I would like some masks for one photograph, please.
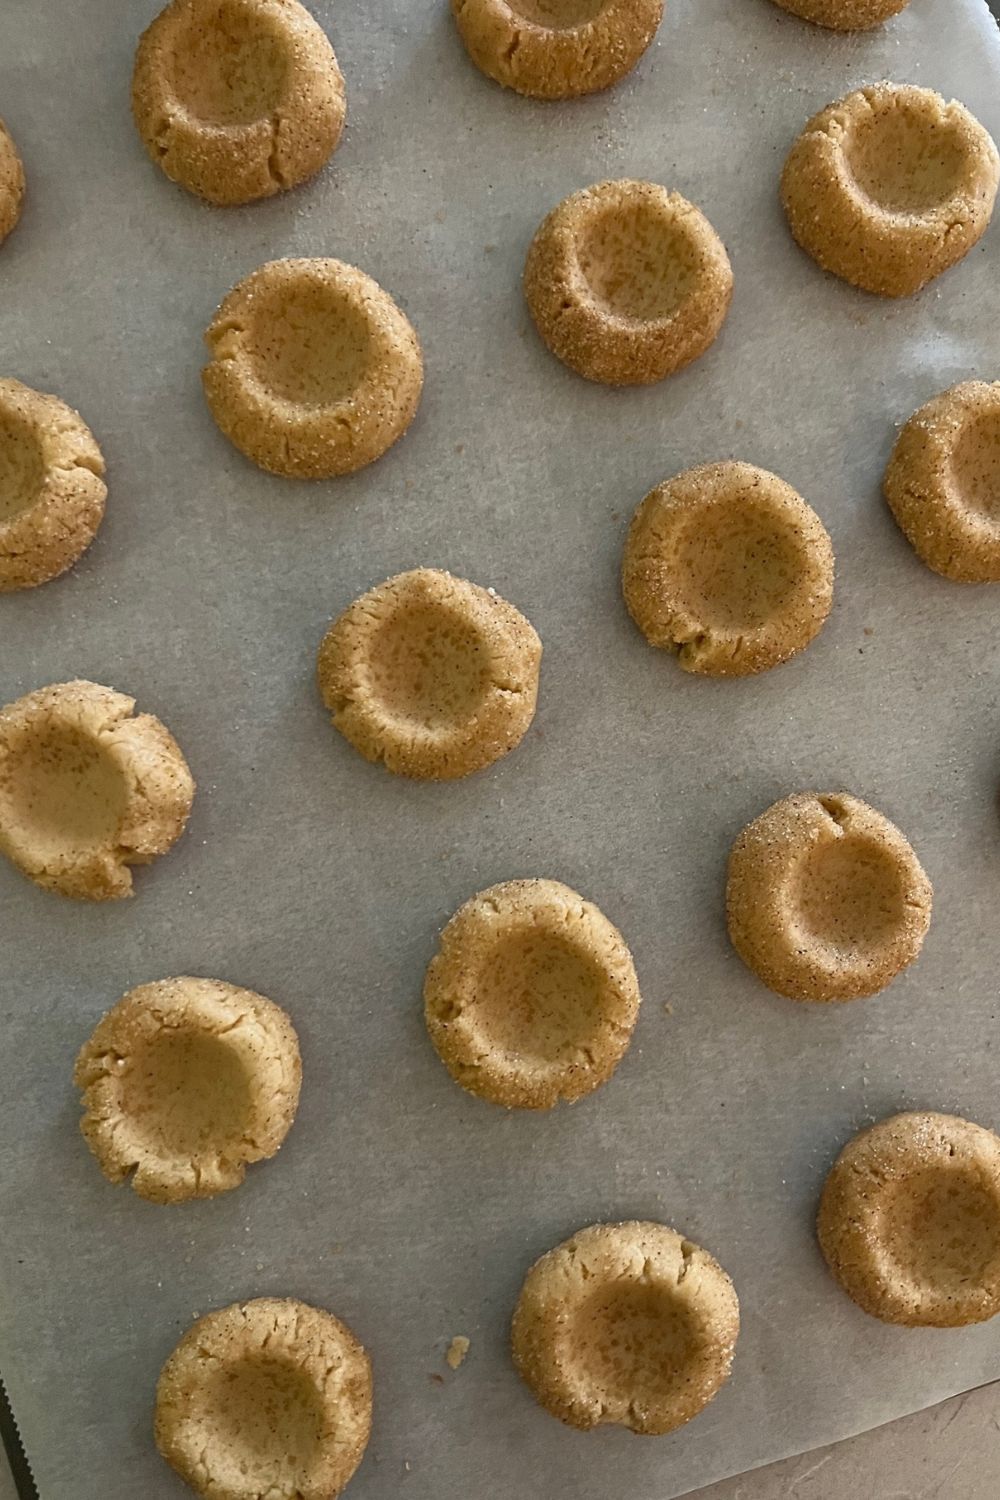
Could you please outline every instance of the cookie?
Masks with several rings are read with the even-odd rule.
[[[29,588],[52,580],[70,568],[90,545],[103,518],[106,495],[104,460],[96,441],[79,414],[53,395],[40,393],[10,378],[0,380],[0,592]]]
[[[334,52],[324,32],[298,0],[172,0],[143,34],[137,51],[132,82],[132,111],[138,131],[149,156],[172,181],[214,204],[231,205],[262,199],[299,184],[322,168],[339,141],[346,113],[344,85]]]
[[[639,1434],[665,1434],[691,1420],[712,1400],[729,1375],[739,1328],[739,1304],[731,1279],[710,1254],[665,1225],[653,1221],[590,1225],[539,1259],[526,1276],[514,1314],[512,1329],[513,1361],[537,1400],[553,1415],[575,1428],[589,1429],[601,1424],[619,1424]]]
[[[822,268],[867,291],[891,297],[909,296],[963,258],[978,241],[989,224],[1000,179],[1000,156],[987,130],[960,104],[921,87],[883,82],[855,91],[816,114],[793,145],[782,172],[781,196],[794,239]]]
[[[536,879],[505,882],[476,894],[461,907],[442,931],[439,950],[429,964],[424,985],[425,1020],[433,1045],[453,1078],[470,1092],[507,1107],[543,1109],[582,1097],[608,1080],[627,1050],[638,1014],[640,995],[632,957],[622,935],[593,904],[557,881]]]
[[[132,895],[132,865],[145,864],[168,850],[181,835],[191,808],[195,785],[181,750],[164,725],[151,714],[134,715],[135,699],[89,681],[71,681],[38,689],[0,710],[0,851],[40,887],[79,899],[104,900]]]
[[[909,843],[895,825],[858,798],[849,795],[806,792],[787,797],[768,808],[739,835],[730,854],[726,900],[729,935],[739,955],[763,983],[780,995],[803,1001],[845,1001],[869,996],[883,989],[918,956],[931,920],[932,887]]]
[[[448,780],[463,777],[490,765],[519,745],[535,714],[542,645],[532,626],[514,606],[489,590],[435,569],[418,569],[395,576],[358,598],[331,625],[319,647],[317,683],[335,726],[367,760],[383,764],[392,773],[420,779]]]
[[[264,1298],[225,1307],[199,1319],[184,1335],[162,1368],[156,1391],[155,1440],[163,1457],[197,1493],[209,1500],[271,1500],[295,1496],[297,1500],[335,1500],[350,1480],[364,1455],[371,1427],[372,1381],[369,1357],[349,1328],[332,1314],[292,1299]]]
[[[775,0],[776,4],[786,11],[823,27],[842,31],[863,30],[875,27],[899,13],[909,4],[911,0]]]
[[[420,344],[409,321],[390,296],[367,274],[336,259],[282,259],[265,263],[234,287],[223,301],[205,335],[211,358],[201,375],[210,410],[219,428],[242,453],[267,472],[292,478],[319,479],[350,473],[376,460],[403,435],[415,415],[424,378]]]
[[[622,567],[622,588],[630,615],[651,645],[675,653],[684,670],[714,676],[742,676],[775,667],[808,645],[822,627],[833,601],[834,559],[831,541],[818,516],[789,485],[774,474],[745,463],[721,462],[690,469],[659,485],[639,505],[628,532]]]
[[[20,217],[25,189],[25,176],[22,162],[15,144],[2,119],[0,119],[0,244],[7,237],[16,225]]]
[[[247,1164],[274,1156],[293,1122],[299,1098],[301,1064],[297,1038],[288,1016],[271,1000],[219,980],[179,977],[146,984],[128,993],[103,1017],[77,1058],[74,1081],[83,1094],[81,1130],[107,1179],[117,1184],[129,1178],[137,1195],[161,1204],[211,1197],[240,1185]]]
[[[1000,1312],[1000,1138],[988,1129],[957,1117],[929,1111],[897,1114],[859,1133],[844,1147],[825,1182],[817,1220],[818,1241],[831,1271],[842,1288],[865,1312],[888,1323],[912,1326],[955,1327],[986,1321]]]
[[[731,302],[733,277],[725,247],[701,211],[681,196],[651,182],[621,180],[600,183],[570,195],[549,214],[531,242],[524,273],[524,291],[535,325],[548,348],[573,370],[591,380],[612,385],[650,384],[664,379],[703,354],[717,337]]]
[[[940,575],[961,582],[1000,582],[1000,382],[967,381],[936,396],[919,409],[901,430],[884,477],[883,491],[895,519],[921,559]]]
[[[562,99],[593,93],[614,84],[633,69],[654,38],[663,13],[663,0],[451,0],[452,11],[461,37],[473,62],[485,75],[523,95],[541,99]]]

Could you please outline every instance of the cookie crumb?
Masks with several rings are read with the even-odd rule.
[[[452,1370],[456,1370],[460,1367],[467,1355],[470,1345],[470,1339],[462,1335],[453,1337],[445,1356],[446,1361]]]

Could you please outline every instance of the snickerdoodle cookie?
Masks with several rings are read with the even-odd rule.
[[[869,29],[878,25],[896,15],[909,4],[911,0],[774,0],[781,8],[818,25],[837,30],[846,31]]]
[[[531,879],[506,882],[477,893],[460,908],[442,931],[439,950],[428,967],[424,987],[425,1018],[431,1040],[453,1078],[471,1092],[507,1107],[548,1109],[561,1100],[574,1100],[596,1089],[611,1076],[628,1047],[638,1014],[640,995],[632,957],[622,935],[594,905],[558,881]]]
[[[335,1500],[360,1464],[369,1438],[372,1407],[372,1375],[367,1353],[349,1328],[330,1313],[292,1299],[263,1298],[213,1311],[192,1325],[163,1366],[156,1390],[155,1439],[162,1456],[196,1492],[210,1500]]]
[[[288,1016],[271,1000],[219,980],[179,977],[146,984],[128,993],[102,1019],[78,1056],[73,1080],[83,1092],[81,1129],[106,1178],[118,1184],[132,1174],[132,1188],[142,1197],[162,1204],[215,1196],[241,1184],[246,1164],[274,1156],[285,1138],[297,1108],[302,1068],[296,1035]]]
[[[2,119],[0,119],[0,244],[7,237],[19,220],[25,189],[25,176],[22,162],[15,144]]]
[[[700,210],[678,194],[651,182],[622,180],[602,182],[566,197],[544,220],[529,248],[524,274],[524,292],[539,333],[552,352],[573,370],[589,379],[613,385],[649,384],[663,379],[703,354],[717,337],[729,307],[733,284],[731,267],[722,241]]]
[[[834,560],[830,539],[818,516],[790,486],[772,473],[745,463],[729,461],[699,466],[662,483],[645,498],[633,517],[624,551],[622,581],[626,604],[636,624],[652,645],[676,653],[684,670],[715,676],[743,676],[778,665],[808,645],[824,623],[833,600]]]
[[[0,380],[0,592],[28,588],[47,582],[69,569],[89,546],[102,520],[105,505],[104,460],[96,441],[79,414],[53,395],[43,394],[9,378]]]
[[[901,430],[884,478],[884,494],[898,524],[922,560],[935,571],[955,581],[978,582],[1000,581],[1000,382],[966,381],[932,398],[913,415]]]
[[[462,777],[486,767],[516,747],[534,719],[542,644],[528,620],[512,605],[493,592],[439,570],[423,568],[397,575],[355,600],[329,627],[317,655],[320,692],[336,727],[363,756],[397,774],[420,779],[448,780]]]
[[[592,1225],[541,1257],[527,1274],[513,1317],[512,1346],[515,1365],[539,1402],[552,1414],[573,1427],[588,1429],[601,1424],[620,1424],[639,1434],[665,1434],[692,1419],[713,1399],[729,1374],[739,1329],[739,1304],[730,1278],[710,1254],[665,1225],[653,1221]]]
[[[390,295],[363,271],[332,258],[275,260],[262,265],[229,291],[204,336],[212,357],[201,373],[205,392],[215,423],[240,451],[266,471],[288,477],[317,479],[350,473],[376,460],[406,431],[415,414],[423,382],[422,356],[415,330]]]
[[[132,895],[132,865],[147,864],[174,844],[183,830],[193,801],[195,784],[179,746],[163,724],[150,713],[134,715],[135,699],[88,681],[73,681],[40,688],[0,710],[0,851],[39,886],[79,899],[102,900]]]
[[[913,1326],[956,1327],[984,1321],[1000,1313],[1000,1138],[990,1130],[961,1118],[933,1112],[909,1112],[890,1117],[859,1133],[845,1146],[825,1182],[816,1225],[821,1249],[837,1282],[864,1311],[886,1322]]]
[[[592,93],[610,86],[631,71],[651,43],[662,18],[664,0],[450,0],[459,32],[471,58],[484,74],[519,93],[541,99],[560,99]]]
[[[298,0],[172,0],[143,34],[137,52],[132,83],[132,112],[147,152],[171,180],[215,204],[241,204],[296,186],[319,170],[337,145],[346,115],[344,83],[327,36]]]
[[[793,145],[782,172],[781,193],[790,228],[797,242],[822,268],[869,292],[895,297],[910,295],[967,255],[988,227],[1000,179],[1000,156],[987,130],[960,104],[918,86],[882,82],[855,91],[816,114]]]
[[[930,921],[932,898],[931,885],[907,839],[889,820],[853,795],[805,793],[789,796],[771,806],[740,833],[730,853],[727,890],[727,915],[730,938],[741,957],[767,987],[788,998],[807,1001],[843,1001],[869,996],[884,988],[919,955]]]

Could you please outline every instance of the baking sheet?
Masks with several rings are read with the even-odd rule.
[[[882,303],[822,275],[790,242],[775,196],[783,152],[810,112],[860,82],[890,75],[959,96],[1000,135],[1000,42],[982,0],[918,0],[883,32],[851,39],[814,31],[761,0],[671,0],[659,39],[630,80],[608,95],[552,108],[502,93],[468,64],[441,0],[316,6],[348,78],[350,125],[331,167],[303,191],[240,211],[210,210],[167,183],[145,159],[127,114],[131,53],[158,1],[8,0],[0,17],[0,103],[30,173],[24,221],[0,254],[1,368],[80,407],[109,459],[109,514],[94,547],[69,579],[0,602],[0,696],[80,674],[131,692],[178,735],[200,784],[190,829],[174,853],[138,875],[135,901],[97,908],[56,899],[0,866],[2,979],[0,1313],[3,1370],[44,1500],[129,1500],[185,1494],[150,1441],[151,1396],[160,1364],[196,1313],[254,1294],[292,1294],[335,1309],[371,1348],[377,1385],[374,1437],[350,1493],[359,1500],[542,1496],[666,1500],[720,1476],[852,1433],[1000,1375],[997,1327],[945,1333],[888,1329],[859,1313],[827,1277],[811,1235],[814,1201],[831,1158],[857,1126],[900,1107],[931,1105],[998,1126],[995,1055],[1000,753],[995,590],[948,585],[917,562],[878,497],[896,424],[951,381],[996,374],[1000,230],[913,302]],[[104,1183],[78,1135],[72,1058],[101,1012],[135,983],[188,971],[256,987],[288,1007],[301,1036],[306,1076],[299,1118],[280,1156],[223,1199],[166,1210]],[[552,1115],[506,1114],[459,1091],[436,1059],[421,1025],[420,983],[442,922],[475,889],[520,875],[553,875],[584,892],[621,926],[635,953],[645,1001],[632,1048],[610,1086]],[[660,1217],[714,1251],[737,1280],[744,1318],[732,1382],[692,1425],[662,1440],[564,1430],[521,1387],[506,1354],[509,1313],[533,1257],[591,1220]],[[421,333],[429,377],[414,429],[381,463],[346,481],[304,486],[259,474],[213,428],[199,390],[200,334],[227,288],[266,257],[330,253],[361,265],[396,295]],[[439,565],[496,588],[526,612],[546,643],[539,717],[521,749],[490,771],[453,786],[409,785],[367,765],[330,729],[313,686],[314,651],[330,616],[371,583],[415,564]],[[755,681],[699,682],[644,644],[620,604],[616,574],[628,516],[650,486],[686,465],[731,454],[778,470],[817,507],[838,555],[838,597],[826,630],[800,659]],[[769,995],[727,948],[721,902],[726,848],[743,824],[780,794],[807,787],[853,789],[902,824],[935,882],[935,917],[921,961],[883,996],[843,1008],[803,1008]],[[731,249],[737,294],[720,341],[701,362],[660,387],[623,393],[590,386],[563,369],[534,337],[518,288],[524,252],[541,215],[576,186],[626,173],[668,183],[701,204]],[[458,1373],[442,1361],[454,1333],[473,1341]]]

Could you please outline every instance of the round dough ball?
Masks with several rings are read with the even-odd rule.
[[[763,983],[780,995],[802,1001],[845,1001],[869,996],[884,988],[919,955],[931,919],[932,887],[909,843],[894,824],[859,799],[848,794],[795,793],[772,805],[739,834],[730,854],[727,890],[727,914],[730,939],[740,956]]]
[[[612,385],[650,384],[665,378],[703,354],[718,336],[732,297],[732,270],[722,241],[699,209],[678,194],[650,182],[623,180],[603,182],[570,195],[549,214],[531,242],[524,273],[524,289],[530,312],[545,343],[558,358],[585,378]]]
[[[884,494],[896,520],[921,559],[932,569],[950,579],[965,582],[1000,582],[1000,382],[969,381],[955,386],[930,400],[911,417],[900,433],[884,478]]]
[[[135,699],[88,681],[72,681],[41,688],[0,709],[0,851],[40,887],[79,899],[104,900],[132,895],[132,865],[145,864],[166,851],[180,838],[192,805],[195,784],[181,750],[164,725],[151,714],[134,715]]]
[[[424,984],[425,1019],[432,1042],[452,1077],[470,1092],[507,1107],[543,1109],[584,1096],[608,1080],[627,1050],[638,1014],[640,995],[632,957],[622,935],[593,904],[557,881],[538,879],[504,882],[479,893],[463,905],[442,931],[439,950],[429,965]]]
[[[172,0],[143,34],[137,51],[132,83],[132,113],[147,153],[171,180],[212,203],[227,205],[251,202],[297,185],[321,169],[339,142],[346,111],[344,84],[334,53],[324,32],[298,0]]]
[[[789,485],[772,473],[741,462],[720,462],[688,470],[655,488],[636,509],[626,542],[622,573],[623,592],[630,614],[651,645],[676,653],[684,670],[715,676],[742,676],[774,667],[804,648],[820,630],[832,606],[834,559],[831,541],[818,516]]]
[[[276,260],[264,264],[235,286],[223,301],[204,336],[212,357],[201,375],[212,417],[231,443],[261,468],[284,477],[319,479],[350,473],[376,460],[405,433],[415,415],[423,383],[422,355],[416,333],[392,297],[365,273],[333,258]]]
[[[830,1270],[843,1289],[864,1311],[888,1323],[913,1326],[954,1327],[985,1321],[1000,1312],[1000,1138],[990,1130],[957,1117],[927,1111],[894,1115],[859,1133],[842,1150],[825,1183],[818,1214],[817,1233]]]
[[[654,38],[663,13],[663,0],[450,0],[457,27],[472,60],[485,75],[523,95],[544,99],[563,99],[599,91],[620,80],[633,69]]]
[[[132,1186],[139,1196],[162,1204],[214,1196],[242,1183],[246,1164],[274,1156],[295,1119],[302,1068],[297,1038],[288,1016],[273,1002],[255,993],[217,980],[181,977],[146,984],[128,993],[103,1017],[77,1058],[73,1082],[83,1091],[81,1129],[106,1178],[118,1184],[132,1174]]]
[[[263,1298],[223,1308],[199,1319],[184,1335],[162,1369],[156,1391],[155,1440],[163,1457],[197,1493],[209,1500],[270,1500],[293,1495],[299,1500],[332,1500],[341,1493],[360,1463],[369,1439],[372,1407],[372,1381],[369,1357],[349,1328],[332,1314],[292,1299]]]
[[[782,174],[781,193],[791,231],[799,245],[824,269],[867,291],[891,297],[910,296],[966,255],[989,225],[1000,178],[1000,158],[989,134],[962,105],[921,87],[883,82],[853,92],[814,115],[792,147]]]
[[[870,29],[898,14],[909,4],[911,0],[774,0],[781,8],[813,23],[835,30],[846,31]]]
[[[0,244],[5,239],[17,224],[21,213],[25,188],[25,176],[22,162],[12,137],[0,118]]]
[[[54,396],[37,392],[13,379],[0,379],[0,592],[35,587],[62,574],[75,563],[91,543],[103,518],[106,495],[104,460],[95,438],[78,413]]]
[[[518,745],[534,718],[542,647],[535,630],[518,610],[495,593],[442,571],[420,568],[394,577],[358,598],[330,625],[319,650],[317,683],[335,726],[367,760],[380,763],[393,773],[420,779],[448,780],[466,776],[495,762]]]
[[[639,1434],[666,1434],[692,1419],[712,1400],[729,1375],[739,1327],[739,1304],[730,1278],[710,1254],[661,1223],[649,1222],[592,1225],[541,1257],[527,1273],[511,1326],[514,1363],[539,1402],[552,1414],[573,1427],[589,1429],[600,1424],[619,1424]]]

